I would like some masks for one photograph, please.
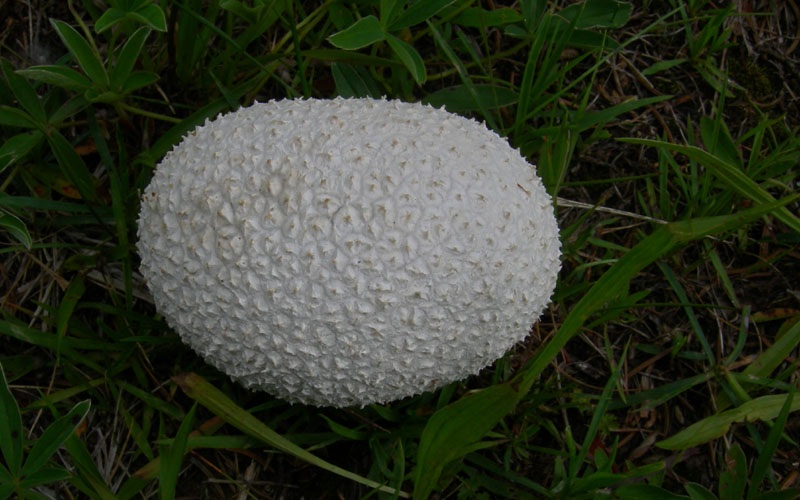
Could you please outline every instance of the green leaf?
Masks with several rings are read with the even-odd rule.
[[[40,485],[66,480],[70,478],[71,474],[66,470],[62,468],[50,467],[44,467],[34,472],[26,477],[21,481],[20,486],[24,488],[31,488]]]
[[[34,120],[42,124],[46,123],[47,117],[44,107],[38,95],[32,86],[23,78],[15,73],[14,69],[9,61],[4,58],[0,60],[0,65],[9,87],[22,108],[29,113]]]
[[[109,84],[108,76],[102,62],[97,54],[93,50],[87,40],[73,28],[67,24],[61,21],[51,19],[51,24],[63,42],[85,73],[94,83],[102,88],[107,88]]]
[[[716,156],[695,146],[684,146],[661,141],[643,139],[623,138],[618,141],[651,146],[681,153],[709,168],[726,184],[739,194],[760,204],[772,202],[776,199],[740,169]],[[800,233],[800,220],[783,206],[775,209],[773,215],[796,231]]]
[[[24,245],[26,249],[30,249],[32,244],[32,240],[30,235],[24,222],[15,215],[5,209],[0,208],[0,228],[1,228],[9,232],[19,241]]]
[[[668,95],[639,99],[635,99],[612,106],[596,112],[589,112],[585,113],[576,121],[575,128],[580,132],[597,125],[606,123],[623,114],[645,106],[671,99],[674,96]]]
[[[779,415],[787,396],[786,394],[764,396],[750,400],[737,407],[706,418],[695,423],[671,437],[656,443],[657,446],[663,449],[674,450],[684,449],[699,445],[723,435],[728,432],[731,424],[735,422],[751,422],[759,420],[766,421],[775,419]],[[793,400],[791,407],[792,412],[800,410],[800,398]]]
[[[159,79],[159,75],[150,72],[142,71],[138,71],[131,73],[120,89],[122,94],[127,94],[146,86],[153,84]]]
[[[165,14],[161,8],[155,4],[149,4],[129,14],[129,17],[133,18],[157,31],[163,32],[167,31]]]
[[[226,422],[248,435],[256,438],[283,452],[296,457],[310,464],[328,471],[340,476],[389,494],[396,494],[404,498],[409,498],[408,494],[383,485],[325,461],[296,445],[267,426],[259,419],[246,410],[240,407],[213,385],[198,375],[191,373],[178,376],[173,378],[188,396],[195,400]]]
[[[9,388],[2,365],[0,365],[0,447],[6,464],[11,475],[18,476],[22,462],[22,449],[23,437],[21,416],[18,405]]]
[[[41,142],[44,136],[40,131],[33,131],[19,134],[11,137],[4,143],[0,147],[0,173],[28,154],[33,148]]]
[[[734,442],[726,454],[726,469],[720,476],[718,490],[720,500],[740,500],[744,498],[745,489],[747,482],[747,459],[741,447],[738,442]]]
[[[742,375],[747,378],[766,378],[781,364],[785,361],[800,343],[800,321],[796,321],[791,327],[778,338],[751,363],[743,370]],[[727,395],[722,393],[718,405],[720,409],[724,409],[731,405]],[[750,385],[744,382],[742,384],[743,388],[747,389]]]
[[[421,85],[426,81],[426,72],[423,60],[417,51],[410,45],[391,34],[386,34],[386,40],[393,51],[403,63],[410,72],[417,83]]]
[[[624,500],[679,500],[689,498],[685,496],[674,494],[660,487],[646,484],[635,484],[631,485],[623,485],[613,491],[617,498]]]
[[[739,169],[743,168],[743,160],[727,127],[721,119],[713,120],[705,115],[701,117],[700,128],[701,134],[706,150],[723,161]]]
[[[173,499],[178,482],[182,462],[187,449],[187,440],[192,428],[194,417],[197,407],[197,402],[195,402],[190,410],[182,421],[174,439],[167,449],[166,454],[160,456],[159,494],[159,498],[163,500],[168,500]]]
[[[496,425],[498,421],[513,410],[522,395],[510,382],[492,386],[464,397],[436,412],[428,421],[421,436],[417,456],[417,466],[414,478],[414,499],[426,499],[436,487],[444,467],[449,463],[482,446],[479,442],[476,448],[476,442]]]
[[[663,71],[667,70],[671,68],[687,62],[690,59],[684,58],[678,58],[680,59],[675,59],[659,61],[655,63],[641,71],[641,75],[648,76]]]
[[[39,125],[29,114],[22,110],[4,105],[0,105],[0,125],[12,126],[12,127],[35,128],[39,128]]]
[[[113,7],[111,7],[102,14],[95,23],[94,28],[98,34],[107,30],[125,18],[126,14],[122,11]]]
[[[747,499],[753,499],[758,494],[762,481],[766,477],[776,453],[779,444],[782,438],[783,433],[792,405],[795,393],[790,391],[781,409],[770,430],[767,438],[752,469],[752,473],[750,477],[750,485],[747,495]]]
[[[336,47],[347,50],[356,50],[385,39],[385,33],[379,21],[374,15],[370,15],[359,20],[346,29],[328,37],[329,42]]]
[[[632,4],[613,0],[586,0],[585,2],[573,4],[561,10],[560,15],[570,22],[572,22],[577,18],[575,27],[579,29],[586,28],[620,28],[626,24],[630,16],[632,9]]]
[[[56,329],[58,340],[56,352],[60,355],[60,347],[67,332],[69,321],[75,308],[83,295],[85,291],[85,282],[82,275],[77,275],[70,283],[65,290],[64,295],[58,307],[56,317]]]
[[[335,62],[331,64],[332,75],[336,86],[337,95],[348,98],[355,97],[378,97],[373,95],[367,80],[370,75],[365,75],[356,68],[348,64],[338,63]]]
[[[111,85],[114,90],[120,91],[123,84],[128,78],[136,63],[147,37],[150,33],[150,29],[146,27],[141,27],[133,33],[124,45],[117,58],[110,74],[110,79]]]
[[[31,79],[67,89],[80,92],[84,91],[92,86],[92,82],[79,72],[71,68],[63,66],[46,65],[44,66],[36,66],[16,71],[16,73]]]
[[[77,404],[65,415],[54,421],[42,434],[36,441],[28,455],[23,466],[22,471],[22,475],[28,475],[40,469],[63,443],[71,435],[84,419],[90,408],[90,403],[88,399]]]
[[[93,177],[88,168],[69,142],[63,136],[59,131],[53,129],[49,131],[47,138],[52,150],[63,173],[73,184],[85,201],[97,201],[94,191]]]
[[[461,26],[475,28],[480,28],[500,26],[507,24],[516,23],[522,21],[523,17],[517,10],[510,8],[500,8],[489,10],[477,7],[469,7],[463,11],[451,21]]]
[[[513,105],[517,102],[519,96],[513,89],[491,85],[473,85],[474,94],[463,84],[435,91],[423,98],[422,102],[438,108],[444,107],[449,111],[455,113],[480,110],[481,108],[492,109]],[[479,102],[474,101],[476,95]]]
[[[710,491],[703,486],[697,483],[688,482],[684,486],[684,488],[689,495],[692,500],[717,500],[716,496]]]
[[[414,3],[406,10],[399,15],[390,25],[388,31],[398,31],[415,25],[423,22],[429,19],[441,10],[454,2],[456,0],[422,0]]]

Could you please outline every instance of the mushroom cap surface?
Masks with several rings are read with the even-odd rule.
[[[503,139],[482,124],[429,106],[386,100],[336,98],[332,100],[285,100],[260,103],[217,117],[192,131],[162,159],[143,195],[138,224],[141,269],[158,310],[180,337],[209,363],[248,388],[263,390],[291,402],[338,407],[386,402],[432,390],[480,371],[525,337],[551,298],[560,266],[560,243],[551,201],[533,167]]]

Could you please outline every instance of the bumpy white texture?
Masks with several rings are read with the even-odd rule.
[[[534,170],[507,142],[480,123],[427,106],[385,100],[337,99],[333,100],[286,100],[260,103],[217,118],[194,130],[162,160],[143,196],[139,224],[140,266],[158,309],[186,343],[211,364],[251,389],[262,389],[291,402],[340,407],[390,401],[434,389],[480,371],[524,337],[548,303],[560,268],[558,231],[550,199]]]

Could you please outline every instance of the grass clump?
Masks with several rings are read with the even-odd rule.
[[[0,54],[0,363],[0,498],[263,498],[282,497],[477,498],[798,498],[797,347],[800,343],[798,177],[798,68],[795,58],[798,18],[790,4],[754,3],[761,11],[741,12],[702,1],[645,2],[646,6],[616,0],[489,2],[462,0],[352,2],[151,0],[86,2],[1,3]],[[259,98],[385,96],[426,102],[483,120],[532,160],[557,204],[565,262],[552,306],[525,341],[479,376],[415,398],[353,410],[311,409],[245,391],[202,363],[156,315],[138,273],[135,243],[138,201],[156,163],[180,138],[206,119]]]

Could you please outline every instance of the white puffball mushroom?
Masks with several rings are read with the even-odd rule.
[[[338,407],[386,402],[429,391],[479,372],[524,338],[551,298],[560,266],[560,243],[551,201],[533,167],[503,139],[482,124],[433,107],[388,99],[282,100],[256,104],[216,118],[191,132],[160,162],[143,196],[138,225],[141,269],[158,310],[186,342],[208,362],[248,388],[263,390],[291,402]]]

